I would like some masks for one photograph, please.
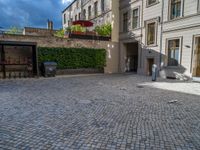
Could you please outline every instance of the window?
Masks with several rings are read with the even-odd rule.
[[[123,32],[127,32],[128,30],[128,12],[127,12],[123,14]]]
[[[64,14],[64,24],[66,24],[66,14]]]
[[[105,9],[104,4],[104,0],[101,0],[101,12],[103,13]]]
[[[97,0],[94,4],[94,16],[97,17],[98,15],[98,4]]]
[[[181,0],[171,0],[170,16],[170,19],[175,19],[181,16]]]
[[[83,20],[86,20],[86,10],[84,8],[83,13]]]
[[[147,26],[147,45],[152,45],[156,44],[156,22],[150,22],[152,23],[148,23]]]
[[[132,23],[132,28],[134,29],[138,28],[139,24],[139,9],[137,8],[138,9],[134,9],[133,12],[133,17],[132,20],[133,18]]]
[[[89,6],[88,9],[88,19],[91,19],[91,6]]]
[[[150,6],[158,2],[156,1],[158,0],[147,0],[147,6]]]
[[[180,45],[180,39],[176,39],[172,40],[169,40],[168,43],[168,66],[178,66],[179,62]]]
[[[79,0],[77,0],[76,4],[77,10],[79,7]]]
[[[198,0],[198,12],[200,12],[200,0]]]
[[[81,20],[81,13],[79,13],[79,20]]]
[[[75,15],[75,21],[77,21],[77,15]]]

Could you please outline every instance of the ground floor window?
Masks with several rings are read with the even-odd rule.
[[[174,39],[172,40],[168,40],[168,66],[178,66],[179,62],[180,50],[180,39]]]

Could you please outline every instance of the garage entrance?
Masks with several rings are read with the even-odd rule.
[[[126,46],[126,56],[127,54],[126,59],[126,72],[137,72],[138,66],[138,42],[133,42],[135,43],[127,43]]]
[[[22,42],[4,41],[0,41],[0,78],[20,78],[25,77],[23,78],[36,76],[38,75],[37,58],[36,43],[28,42]]]

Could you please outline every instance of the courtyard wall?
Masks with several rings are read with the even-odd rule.
[[[79,48],[83,47],[90,48],[97,48],[97,49],[101,48],[106,49],[107,53],[106,60],[106,67],[104,68],[104,72],[107,73],[118,73],[119,69],[119,49],[118,42],[102,41],[89,40],[75,39],[71,39],[61,38],[50,36],[40,36],[20,35],[11,35],[7,34],[5,35],[1,35],[0,37],[0,41],[10,41],[29,42],[36,42],[38,47],[72,47]]]

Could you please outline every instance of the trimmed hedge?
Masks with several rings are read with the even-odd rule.
[[[57,65],[58,69],[73,69],[88,68],[103,69],[103,68],[106,64],[106,51],[105,49],[101,49],[81,48],[53,48],[43,47],[39,47],[38,50],[38,59],[39,63],[41,63],[45,61],[53,61],[57,62],[58,66]]]

